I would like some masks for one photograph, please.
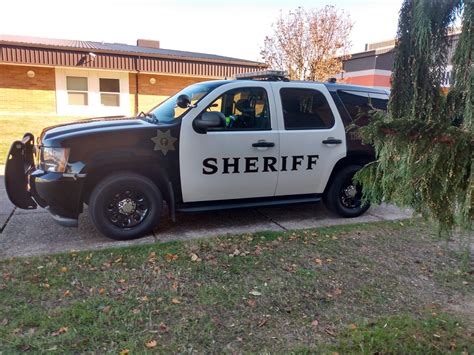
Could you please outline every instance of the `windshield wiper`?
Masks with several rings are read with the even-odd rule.
[[[141,118],[142,117],[146,118],[150,118],[152,123],[159,123],[159,121],[157,117],[153,113],[149,112],[145,113],[146,112],[141,111],[138,115],[137,117]]]

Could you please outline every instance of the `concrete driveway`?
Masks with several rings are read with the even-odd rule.
[[[402,211],[392,206],[385,205],[373,207],[363,216],[352,219],[344,219],[338,217],[326,210],[323,204],[315,204],[223,211],[219,211],[191,214],[177,214],[177,224],[172,223],[167,215],[163,216],[162,223],[153,233],[138,240],[119,242],[106,238],[96,231],[89,218],[87,210],[81,215],[78,228],[67,228],[57,225],[45,210],[25,210],[15,209],[6,196],[3,173],[0,169],[0,259],[21,256],[41,255],[74,250],[94,250],[113,247],[144,244],[177,240],[184,240],[229,234],[234,234],[267,230],[279,231],[336,225],[401,219],[411,217],[411,211]]]

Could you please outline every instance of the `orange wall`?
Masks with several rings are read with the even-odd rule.
[[[210,80],[210,79],[195,77],[190,77],[172,76],[153,74],[138,74],[138,84],[139,88],[138,93],[138,112],[143,111],[147,111],[184,88],[195,83]],[[134,115],[136,86],[136,78],[137,74],[131,73],[129,75],[130,89],[130,101],[131,113]],[[150,79],[154,78],[156,82],[154,84],[150,83]]]
[[[0,113],[15,113],[54,114],[56,110],[55,73],[53,68],[34,67],[9,65],[0,65]],[[26,73],[30,70],[34,71],[35,75],[33,78],[29,78]]]
[[[341,81],[347,84],[359,85],[366,86],[371,86],[388,87],[388,89],[391,85],[390,80],[390,76],[380,75],[363,75],[361,76],[357,76],[349,77],[345,78]]]

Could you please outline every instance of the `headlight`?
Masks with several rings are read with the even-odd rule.
[[[65,172],[68,160],[69,154],[69,148],[62,148],[42,147],[41,150],[40,162],[40,166],[44,171],[51,172]]]

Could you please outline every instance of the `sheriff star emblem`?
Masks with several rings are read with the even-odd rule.
[[[157,135],[156,137],[151,138],[151,139],[155,144],[154,150],[156,151],[160,151],[165,155],[170,151],[174,151],[175,149],[174,144],[177,140],[177,138],[172,137],[169,130],[165,132],[158,130]]]

